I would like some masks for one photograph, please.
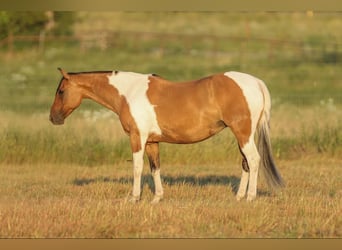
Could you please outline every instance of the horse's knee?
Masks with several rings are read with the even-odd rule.
[[[243,155],[242,164],[242,168],[245,172],[249,172],[249,168],[248,163],[245,157]]]
[[[254,171],[256,167],[257,168],[258,168],[260,160],[260,156],[256,147],[254,140],[250,139],[244,146],[240,147],[243,154],[244,158],[242,162],[242,166],[245,171]]]

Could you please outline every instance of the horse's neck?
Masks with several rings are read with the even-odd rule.
[[[90,99],[111,110],[118,114],[120,107],[121,98],[119,94],[112,86],[108,84],[108,74],[104,73],[97,73],[97,74],[82,81],[81,87],[83,88],[85,98]]]

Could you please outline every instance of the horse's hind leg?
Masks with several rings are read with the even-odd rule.
[[[255,144],[254,139],[254,131],[250,130],[249,123],[242,120],[240,122],[231,124],[230,127],[236,138],[237,138],[241,153],[243,157],[242,166],[242,174],[239,188],[237,194],[237,200],[241,200],[245,195],[248,187],[247,200],[250,201],[255,199],[257,191],[257,182],[258,172],[260,157]]]
[[[161,182],[160,173],[159,149],[159,144],[157,143],[147,143],[146,146],[145,150],[149,160],[151,171],[153,178],[155,186],[155,195],[153,201],[152,199],[152,204],[158,203],[163,197],[163,190]]]
[[[249,169],[247,161],[245,157],[243,155],[242,164],[242,174],[238,191],[236,197],[238,201],[245,197],[246,194],[249,177]]]
[[[251,135],[248,142],[240,148],[247,161],[249,169],[249,180],[248,187],[247,200],[250,201],[254,200],[256,198],[257,190],[257,185],[258,171],[260,160],[260,156],[257,150],[254,140],[254,136]],[[248,177],[246,177],[248,173],[244,170],[243,169],[242,180],[246,178]],[[239,191],[237,197],[239,200]],[[244,190],[241,191],[245,191],[245,187],[243,185]]]

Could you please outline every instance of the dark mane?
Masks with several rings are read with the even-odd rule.
[[[79,72],[68,72],[69,75],[73,75],[86,74],[110,74],[114,71],[113,70],[109,71],[109,70],[107,71],[95,71]],[[64,79],[64,77],[62,77],[59,83],[57,88],[56,93],[57,95],[58,90],[59,90]]]
[[[114,72],[116,74],[120,73],[120,71],[116,70],[102,70],[100,71],[89,71],[73,72],[68,72],[69,75],[73,75],[90,74],[112,74]],[[64,77],[62,77],[59,83],[57,88],[56,93],[57,95],[58,90],[59,90],[64,79]],[[159,75],[154,73],[152,74],[150,74],[154,77],[163,78]]]
[[[63,76],[60,81],[56,90],[56,94],[55,92],[56,95],[61,85],[64,78]]]
[[[150,74],[154,77],[163,78],[159,75],[154,73]]]
[[[67,73],[71,75],[86,74],[98,74],[96,73],[103,74],[109,74],[114,72],[114,70],[108,70],[106,71],[94,71],[78,72],[69,72]]]
[[[76,72],[68,72],[69,75],[73,75],[86,74],[110,74],[114,72],[114,74],[117,74],[121,72],[122,71],[114,70],[105,70],[101,71],[92,71]],[[151,76],[162,78],[160,75],[153,73],[152,72]]]

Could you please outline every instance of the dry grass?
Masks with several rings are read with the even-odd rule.
[[[155,206],[148,204],[152,198],[151,189],[151,179],[145,170],[143,196],[141,203],[133,205],[127,202],[131,187],[130,163],[111,166],[100,166],[96,168],[88,168],[83,166],[55,165],[1,165],[0,237],[62,237],[95,238],[176,237],[207,237],[229,237],[342,237],[341,202],[342,197],[341,186],[341,160],[315,158],[293,161],[279,162],[288,186],[279,194],[271,194],[261,182],[259,186],[259,197],[254,203],[236,202],[234,195],[239,176],[238,168],[232,165],[226,166],[218,165],[208,166],[198,173],[197,166],[190,166],[184,171],[171,165],[164,166],[163,179],[165,190],[165,200]]]

